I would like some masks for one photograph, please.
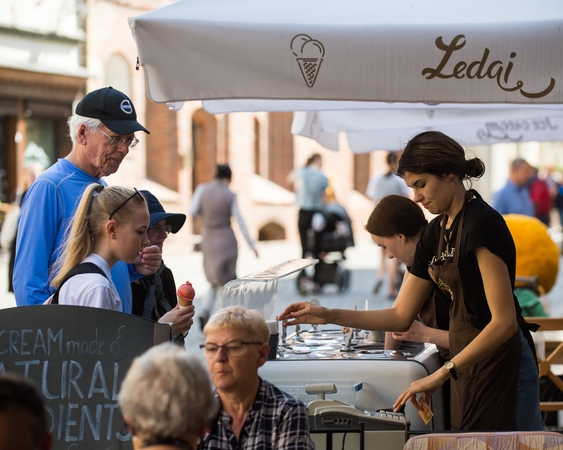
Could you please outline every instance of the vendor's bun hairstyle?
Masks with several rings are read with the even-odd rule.
[[[407,172],[419,174],[424,173],[431,174],[440,177],[451,174],[457,175],[462,180],[478,179],[485,173],[485,165],[478,157],[466,161],[464,148],[453,139],[439,131],[431,131],[418,134],[408,142],[397,165],[396,174],[402,177]]]
[[[382,198],[375,207],[369,218],[365,227],[370,234],[382,237],[389,237],[398,234],[403,234],[408,237],[413,237],[418,235],[426,225],[427,221],[420,206],[410,199],[400,195],[389,195]]]

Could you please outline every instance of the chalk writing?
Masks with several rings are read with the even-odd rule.
[[[37,381],[45,397],[50,429],[54,439],[53,450],[77,450],[129,448],[131,436],[125,426],[118,404],[119,387],[134,357],[139,355],[154,344],[158,324],[132,315],[95,308],[63,305],[4,309],[0,317],[0,373],[12,372]],[[170,339],[169,333],[165,333],[158,339]]]
[[[94,327],[92,336],[81,339],[65,339],[64,329],[37,329],[1,330],[0,335],[0,355],[19,356],[11,365],[4,361],[0,361],[0,372],[15,372],[38,381],[45,397],[48,401],[47,410],[50,421],[50,429],[56,439],[68,443],[89,440],[99,441],[116,439],[120,441],[128,441],[132,437],[123,428],[117,402],[120,382],[120,364],[128,354],[125,326],[120,326],[113,338],[108,342],[103,338],[98,327]],[[102,357],[110,355],[110,360],[92,359],[93,356]]]
[[[0,330],[0,355],[8,354],[11,355],[19,355],[26,356],[31,354],[36,355],[42,352],[43,355],[48,356],[52,354],[53,350],[58,352],[59,356],[63,354],[62,348],[63,342],[63,330],[59,329],[55,334],[51,329],[46,330],[47,340],[42,329],[37,330],[24,329],[22,330]],[[33,345],[30,344],[33,340]]]

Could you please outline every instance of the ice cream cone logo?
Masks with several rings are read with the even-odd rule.
[[[295,56],[303,77],[308,87],[310,88],[314,86],[325,52],[324,47],[320,41],[316,40],[305,34],[300,34],[293,37],[290,47]]]

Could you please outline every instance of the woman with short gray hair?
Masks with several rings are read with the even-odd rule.
[[[269,329],[261,312],[238,305],[220,309],[209,320],[203,330],[207,340],[200,347],[206,360],[210,375],[221,403],[221,410],[208,424],[207,430],[200,443],[199,450],[255,450],[259,449],[278,450],[314,450],[314,444],[310,436],[307,409],[303,402],[282,391],[272,384],[260,377],[258,373],[259,368],[266,363],[269,353]]]
[[[251,338],[262,343],[268,343],[269,337],[269,329],[262,314],[257,310],[252,310],[242,306],[230,306],[232,307],[223,308],[216,312],[209,320],[204,329],[204,334],[226,328],[234,329],[238,331],[243,331]]]
[[[122,383],[119,398],[119,404],[126,422],[133,436],[133,449],[148,448],[156,450],[162,448],[171,449],[194,450],[204,430],[206,422],[217,411],[217,401],[214,396],[209,376],[198,358],[187,354],[185,350],[171,343],[165,343],[154,347],[135,359]]]

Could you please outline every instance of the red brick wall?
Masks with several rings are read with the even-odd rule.
[[[167,106],[162,104],[157,104],[147,100],[146,107],[146,128],[150,130],[151,134],[146,137],[147,146],[146,151],[146,168],[147,178],[178,192],[178,172],[180,168],[181,160],[177,150],[178,146],[177,130],[177,126],[176,122],[177,114],[168,110]]]
[[[192,116],[192,130],[193,166],[193,191],[199,184],[211,181],[215,173],[217,161],[217,121],[215,117],[202,109],[198,109]]]
[[[370,176],[370,153],[364,154],[358,154],[354,155],[354,172],[353,176],[354,184],[354,189],[359,192],[363,194],[365,193]]]
[[[269,128],[268,144],[268,179],[289,190],[292,190],[292,186],[288,179],[288,175],[294,169],[293,158],[294,151],[293,146],[293,136],[291,133],[291,125],[293,118],[293,113],[274,113],[268,115],[269,120],[268,124]]]

